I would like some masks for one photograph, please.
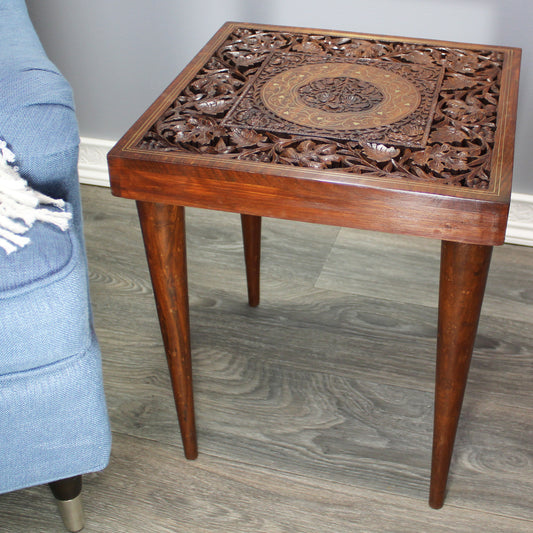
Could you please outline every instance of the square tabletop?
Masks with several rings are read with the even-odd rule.
[[[117,195],[138,200],[222,210],[436,238],[473,244],[496,245],[504,242],[511,188],[520,60],[521,52],[517,48],[468,44],[239,23],[226,23],[108,154],[112,191]]]

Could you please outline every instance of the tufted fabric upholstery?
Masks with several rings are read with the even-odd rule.
[[[71,227],[66,233],[53,226],[37,222],[27,234],[33,242],[8,256],[0,248],[0,493],[99,470],[107,466],[110,450],[110,431],[102,382],[100,351],[91,320],[86,259],[82,232],[81,211],[77,170],[79,136],[70,86],[46,56],[29,19],[23,0],[0,0],[0,137],[6,141],[16,156],[20,172],[33,188],[50,196],[66,200],[73,215]]]

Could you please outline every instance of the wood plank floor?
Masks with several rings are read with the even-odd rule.
[[[185,532],[532,532],[533,524],[533,249],[506,245],[495,250],[444,508],[436,512],[427,506],[431,445],[439,242],[429,240],[273,220],[264,220],[261,306],[253,310],[247,306],[239,216],[188,209],[188,244],[194,376],[200,454],[196,462],[184,460],[134,202],[113,198],[107,189],[83,186],[86,233],[95,321],[102,349],[106,389],[114,439],[111,463],[105,471],[85,476],[84,497],[88,533]],[[0,496],[0,532],[63,531],[47,487],[37,487]]]

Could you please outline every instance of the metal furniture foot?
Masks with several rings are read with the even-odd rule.
[[[72,532],[77,532],[82,530],[84,526],[84,516],[81,497],[82,481],[82,475],[49,483],[50,488],[55,498],[58,505],[59,511],[66,529]]]

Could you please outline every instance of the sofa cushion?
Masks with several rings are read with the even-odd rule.
[[[84,351],[90,343],[90,324],[87,275],[85,259],[76,234],[72,229],[64,232],[51,225],[37,222],[27,234],[33,242],[8,256],[0,252],[0,337],[3,346],[0,352],[0,375],[43,366]]]
[[[63,231],[54,225],[35,221],[34,225],[23,235],[31,240],[29,244],[8,255],[0,248],[0,298],[29,290],[37,283],[43,282],[50,283],[57,277],[65,276],[69,269],[69,264],[73,256],[73,246],[71,234],[67,231]]]

